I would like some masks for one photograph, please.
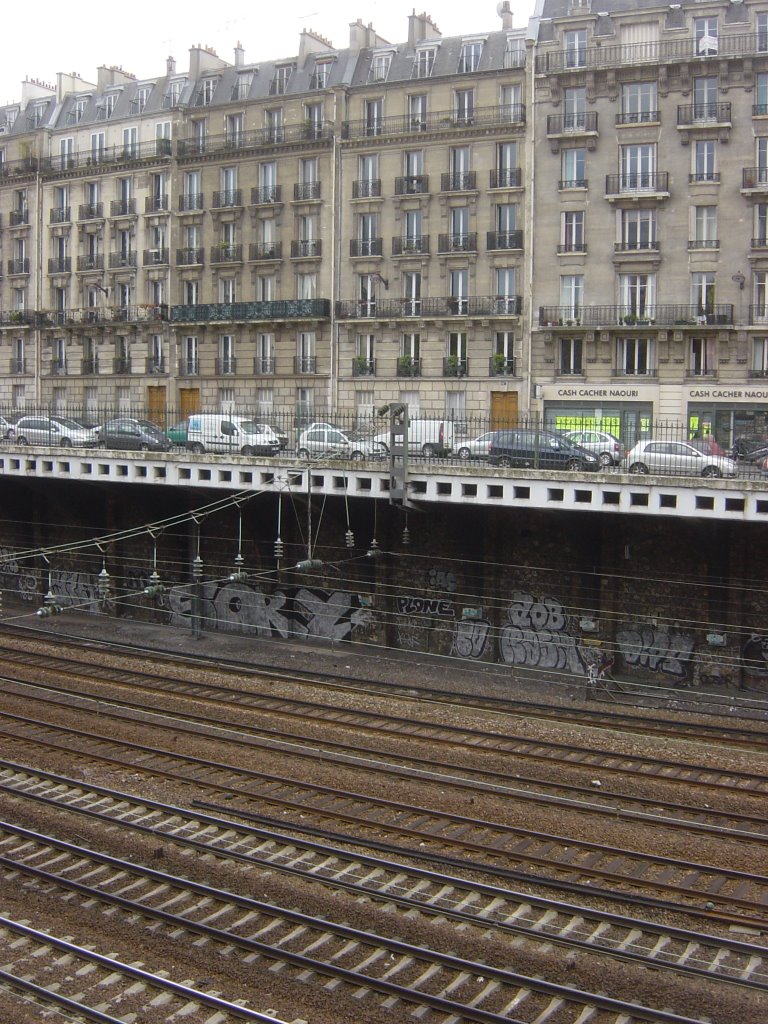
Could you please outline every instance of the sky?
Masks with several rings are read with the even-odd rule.
[[[238,41],[244,46],[246,63],[297,55],[300,32],[306,28],[321,34],[339,49],[349,46],[349,24],[359,18],[365,25],[371,23],[378,34],[393,44],[407,40],[408,16],[414,11],[428,13],[444,36],[501,30],[501,21],[496,12],[497,0],[485,0],[476,8],[465,0],[418,0],[418,6],[405,0],[402,5],[366,0],[280,0],[278,14],[268,23],[262,12],[269,7],[231,0],[221,9],[201,0],[188,0],[183,5],[155,0],[133,0],[125,5],[81,0],[77,5],[59,0],[37,0],[29,12],[32,19],[23,32],[4,32],[0,38],[0,105],[21,100],[21,81],[33,78],[54,85],[57,72],[77,72],[84,80],[95,82],[98,65],[118,65],[139,79],[161,77],[167,56],[174,55],[179,72],[187,69],[189,48],[199,44],[214,49],[221,58],[232,63],[234,47]],[[533,11],[534,0],[511,0],[515,27],[523,28]],[[23,19],[16,6],[16,18]]]

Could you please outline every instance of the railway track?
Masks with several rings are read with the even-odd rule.
[[[241,662],[231,659],[184,656],[121,643],[119,649],[131,658],[141,657],[170,662],[173,666],[231,675],[275,683],[305,684],[337,692],[385,695],[389,701],[399,700],[411,703],[416,695],[423,702],[465,710],[491,711],[497,714],[587,725],[594,728],[678,739],[706,740],[710,744],[727,745],[748,750],[764,750],[768,741],[768,731],[765,727],[768,710],[765,701],[737,698],[717,702],[711,712],[704,712],[699,701],[685,709],[700,718],[713,713],[719,718],[716,723],[687,720],[679,716],[672,719],[652,718],[649,707],[641,714],[605,709],[594,702],[585,707],[551,704],[541,701],[487,695],[481,696],[430,687],[419,687],[417,678],[407,686],[373,681],[350,676],[345,678],[338,672],[281,671],[272,666]],[[121,656],[113,654],[116,644],[104,645],[91,638],[59,637],[46,632],[42,643],[55,645],[60,653],[49,658],[58,663],[57,671],[67,672],[67,662],[82,665],[83,659],[97,651],[100,658]],[[40,630],[5,625],[2,630],[15,639],[0,645],[3,659],[19,659],[19,638],[32,636],[40,643]],[[731,716],[735,713],[754,716],[755,727],[736,726],[731,718],[723,719],[724,710]],[[686,703],[681,692],[675,691],[674,700],[677,705]],[[67,659],[61,652],[68,647],[72,653]],[[109,671],[102,665],[98,665],[100,671]]]
[[[541,1021],[554,1014],[565,1024],[583,1021],[668,1024],[689,1024],[697,1018],[552,982],[471,959],[292,910],[88,850],[82,847],[17,829],[5,832],[0,847],[0,869],[11,879],[45,887],[49,900],[53,887],[69,900],[73,898],[86,910],[96,903],[124,917],[127,924],[140,920],[143,927],[212,947],[212,951],[267,961],[303,976],[321,976],[325,983],[353,987],[356,997],[379,998],[390,1010],[401,1004],[411,1013],[417,1008],[419,1020],[482,1022],[488,1024]]]
[[[316,823],[352,824],[363,837],[387,833],[398,837],[398,841],[427,846],[432,853],[478,857],[480,863],[502,857],[545,884],[552,875],[579,884],[610,886],[617,899],[622,892],[653,892],[683,906],[707,904],[726,906],[744,922],[761,928],[768,906],[768,879],[762,875],[591,842],[373,796],[231,765],[141,743],[94,736],[92,730],[101,726],[95,709],[91,731],[77,730],[6,713],[0,719],[0,729],[18,746],[26,741],[35,749],[42,747],[144,773],[149,776],[194,785],[198,796],[204,787],[233,801],[231,814],[270,806],[280,813],[314,817]],[[233,727],[225,733],[230,743],[238,737]]]
[[[272,830],[252,827],[210,814],[191,815],[188,810],[157,801],[140,801],[123,792],[100,787],[85,787],[63,776],[7,766],[0,774],[0,792],[96,822],[110,832],[127,832],[162,839],[195,854],[211,853],[250,868],[258,863],[263,868],[340,889],[356,897],[374,898],[404,910],[448,919],[458,924],[496,929],[537,944],[554,944],[589,955],[612,956],[637,965],[678,972],[689,977],[727,982],[768,992],[768,947],[651,922],[535,896],[355,851],[353,855],[340,847],[303,840]],[[40,837],[21,827],[0,821],[0,834],[33,841],[22,848],[25,856],[37,857],[34,844]],[[63,845],[48,836],[43,841],[53,851]],[[5,839],[0,838],[0,856],[8,856]],[[99,860],[92,851],[79,851],[84,858]]]
[[[656,763],[650,758],[629,757],[606,751],[586,751],[578,745],[548,744],[457,728],[398,719],[391,726],[386,716],[349,711],[331,720],[354,731],[354,743],[343,743],[271,730],[262,719],[254,727],[239,719],[232,741],[317,762],[341,763],[356,770],[443,786],[447,782],[455,789],[496,794],[535,804],[547,803],[613,819],[643,820],[656,825],[734,837],[755,842],[768,839],[768,819],[760,812],[763,803],[757,803],[753,814],[661,799],[657,792],[645,798],[595,785],[578,785],[485,768],[391,752],[388,748],[360,747],[360,732],[373,720],[373,731],[428,741],[431,747],[463,745],[495,755],[506,753],[542,760],[547,752],[547,761],[564,767],[587,766],[591,772],[620,773],[675,785],[688,780],[706,789],[729,789],[743,796],[761,797],[768,789],[768,776],[744,772],[715,772],[710,767],[660,761],[656,775],[649,774]],[[215,724],[209,714],[160,708],[157,701],[147,705],[122,696],[117,704],[96,696],[75,695],[65,688],[5,680],[5,693],[32,696],[41,703],[67,709],[77,706],[93,710],[93,701],[98,701],[98,717],[133,721],[136,713],[145,721],[165,727],[172,716],[175,733],[195,736],[233,727],[226,719]],[[289,701],[257,700],[259,710],[286,707],[288,715],[306,720],[310,712],[305,702],[299,702],[303,716]],[[196,695],[195,700],[220,708],[219,700]],[[318,721],[327,722],[326,709],[318,705]],[[248,701],[237,708],[254,707]]]

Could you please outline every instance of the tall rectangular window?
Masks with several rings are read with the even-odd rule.
[[[560,188],[581,188],[586,187],[586,149],[582,147],[571,147],[562,149],[561,158],[561,175]]]
[[[626,337],[617,339],[617,359],[616,370],[618,374],[629,375],[655,375],[655,343],[653,339],[641,337]]]
[[[715,299],[715,272],[696,272],[691,275],[691,300],[697,315],[710,315],[714,313]]]
[[[562,316],[569,318],[579,318],[584,300],[584,280],[583,275],[560,275],[560,304],[562,308]]]
[[[581,375],[583,372],[583,340],[579,337],[573,337],[569,338],[561,338],[559,344],[559,362],[558,373],[565,375]]]
[[[716,162],[716,140],[697,140],[694,145],[693,154],[693,177],[695,181],[717,181]]]

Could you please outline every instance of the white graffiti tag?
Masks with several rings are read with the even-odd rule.
[[[566,630],[567,620],[562,604],[553,598],[535,599],[528,593],[513,593],[511,604],[507,610],[508,625],[502,628],[499,642],[501,659],[504,663],[539,668],[564,670],[577,674],[584,674],[584,665],[574,639]]]
[[[488,620],[460,620],[456,625],[453,640],[453,653],[462,658],[471,659],[480,659],[484,654],[491,625]]]
[[[616,639],[618,648],[626,664],[630,666],[637,666],[653,672],[659,672],[677,677],[685,677],[688,673],[688,669],[694,646],[693,638],[679,631],[658,629],[652,626],[637,625],[636,627],[617,632]]]
[[[294,606],[298,621],[293,622],[295,633],[335,640],[342,640],[348,638],[354,626],[362,626],[371,621],[371,613],[364,609],[350,607],[351,594],[339,591],[332,592],[312,591],[304,588],[295,593]]]

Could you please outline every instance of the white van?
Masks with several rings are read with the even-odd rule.
[[[248,455],[275,455],[280,449],[279,439],[273,432],[267,433],[263,425],[247,417],[225,414],[200,414],[192,414],[188,419],[187,448],[196,453],[206,452]]]
[[[425,457],[444,456],[449,455],[453,449],[454,443],[454,425],[452,421],[425,419],[409,419],[408,428],[408,447],[409,453],[420,454]],[[390,435],[388,430],[375,435],[374,441],[384,444],[389,451]]]

